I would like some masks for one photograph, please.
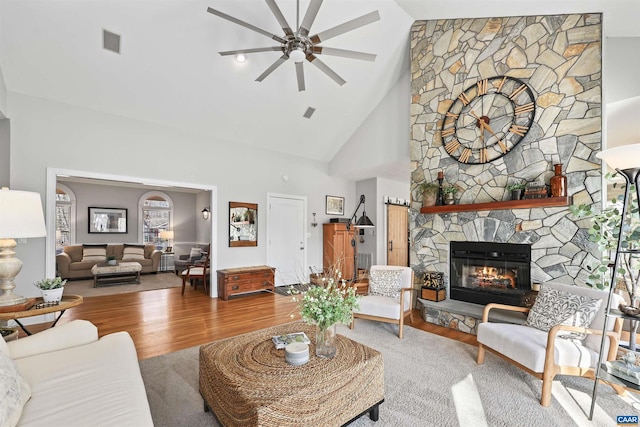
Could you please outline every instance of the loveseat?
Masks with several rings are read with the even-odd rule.
[[[6,343],[0,339],[0,361],[3,379],[0,388],[5,387],[3,398],[0,402],[0,426],[153,426],[151,414],[134,344],[129,334],[125,332],[112,333],[99,339],[97,329],[92,323],[82,320],[75,320],[28,337]]]
[[[117,261],[139,262],[142,267],[141,273],[156,273],[159,266],[162,252],[156,249],[155,245],[149,244],[144,245],[130,244],[115,244],[95,245],[91,244],[89,245],[74,245],[64,246],[63,252],[56,256],[57,271],[59,276],[63,279],[92,278],[91,268],[96,264],[106,261],[106,257],[114,256]],[[91,250],[94,254],[102,248],[106,248],[105,256],[99,257],[87,257],[86,254]],[[139,250],[140,254],[131,254],[125,255],[125,248],[128,251],[134,251]]]

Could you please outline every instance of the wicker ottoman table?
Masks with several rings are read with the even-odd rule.
[[[115,265],[97,264],[92,267],[91,272],[94,277],[94,287],[98,287],[99,284],[115,283],[119,284],[124,283],[140,283],[140,274],[142,267],[140,263],[136,262],[120,262]]]
[[[368,347],[339,335],[337,339],[337,356],[331,360],[315,357],[315,329],[299,321],[258,331],[204,345],[200,349],[199,389],[204,401],[205,411],[211,409],[222,426],[338,426],[346,424],[368,412],[371,420],[378,421],[378,407],[384,400],[384,370],[382,354]],[[285,360],[284,349],[276,350],[271,338],[281,334],[304,331],[312,341],[309,347],[310,359],[307,364],[300,366],[289,365]]]

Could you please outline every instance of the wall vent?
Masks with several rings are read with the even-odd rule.
[[[103,29],[103,49],[111,51],[120,54],[120,40],[121,36]]]
[[[316,110],[315,108],[309,107],[308,107],[306,111],[303,116],[303,117],[307,118],[311,118],[312,114],[313,115]]]

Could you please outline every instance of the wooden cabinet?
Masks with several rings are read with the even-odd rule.
[[[354,276],[354,265],[357,248],[351,245],[355,238],[356,228],[352,225],[348,232],[345,223],[327,223],[323,225],[323,267],[326,271],[330,268],[339,268],[342,273],[342,277],[348,280],[352,280]]]
[[[227,300],[230,296],[247,293],[263,291],[267,290],[274,291],[275,277],[275,268],[264,266],[247,267],[223,269],[217,271],[218,279],[218,297]]]

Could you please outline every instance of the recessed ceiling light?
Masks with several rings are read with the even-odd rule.
[[[238,54],[235,56],[235,60],[239,63],[244,63],[246,60],[246,58],[244,54]]]

